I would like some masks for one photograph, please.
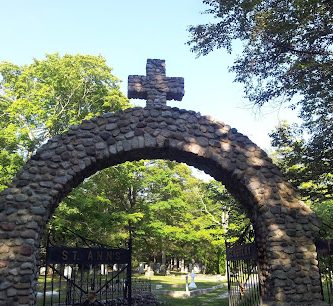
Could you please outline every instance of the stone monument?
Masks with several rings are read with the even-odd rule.
[[[196,289],[197,287],[194,280],[195,276],[196,276],[193,270],[192,269],[191,276],[191,282],[188,287],[190,289]]]

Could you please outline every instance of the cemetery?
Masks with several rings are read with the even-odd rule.
[[[11,185],[0,194],[1,216],[0,232],[1,236],[0,259],[1,282],[0,287],[0,305],[36,305],[36,295],[42,293],[37,280],[44,274],[43,303],[37,305],[81,305],[86,297],[92,300],[99,299],[103,305],[159,305],[152,292],[163,289],[163,284],[154,284],[132,278],[133,269],[151,279],[157,273],[171,275],[172,268],[161,263],[138,263],[137,267],[131,267],[132,237],[135,233],[129,221],[129,241],[121,248],[111,248],[80,237],[78,246],[68,246],[47,240],[45,260],[46,268],[40,269],[40,243],[47,232],[46,226],[60,201],[82,182],[100,170],[129,161],[137,161],[141,159],[163,159],[183,162],[204,171],[226,186],[227,190],[247,209],[252,225],[236,240],[226,245],[226,253],[229,305],[300,305],[325,305],[318,262],[316,242],[321,224],[313,211],[300,200],[292,186],[285,180],[279,168],[272,161],[270,157],[246,136],[224,123],[192,111],[166,106],[168,99],[181,100],[184,94],[184,78],[166,77],[165,60],[147,59],[146,76],[129,76],[128,97],[145,99],[147,104],[145,108],[136,107],[104,114],[70,127],[68,131],[49,139],[26,163],[14,179]],[[197,273],[202,269],[202,265],[180,259],[172,264],[185,275],[183,286],[186,295],[190,297],[192,292],[203,293],[205,288],[200,288]],[[330,242],[324,241],[321,246],[322,254],[331,255]],[[215,283],[213,289],[219,289]]]

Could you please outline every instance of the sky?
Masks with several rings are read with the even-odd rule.
[[[168,105],[199,112],[203,115],[209,115],[237,129],[266,151],[270,150],[269,134],[281,120],[295,121],[298,117],[290,109],[267,106],[260,110],[254,108],[244,96],[243,85],[233,82],[235,76],[227,70],[241,51],[241,45],[231,55],[222,50],[217,50],[203,57],[197,58],[186,43],[189,39],[188,26],[214,21],[213,17],[202,13],[207,7],[199,0],[94,0],[0,0],[0,61],[9,61],[19,65],[30,64],[34,58],[43,59],[46,53],[102,55],[113,69],[113,74],[122,80],[121,90],[127,94],[127,76],[133,74],[144,74],[147,58],[165,59],[167,76],[185,77],[185,95],[182,101],[168,101]],[[145,107],[145,101],[131,100],[136,105]]]

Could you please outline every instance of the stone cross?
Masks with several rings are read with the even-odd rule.
[[[147,103],[147,106],[162,105],[166,105],[166,100],[174,100],[181,101],[184,95],[184,78],[178,77],[166,77],[165,60],[155,59],[148,59],[146,66],[146,76],[140,75],[130,75],[128,78],[128,98],[146,99]]]

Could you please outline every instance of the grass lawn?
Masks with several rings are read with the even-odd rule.
[[[185,275],[173,274],[168,276],[163,276],[155,275],[151,277],[133,275],[135,279],[149,279],[151,282],[153,291],[156,292],[164,290],[185,291],[185,283],[186,285]],[[195,282],[198,289],[210,288],[214,286],[225,283],[213,276],[200,275],[195,276]],[[163,287],[156,290],[156,285],[160,285]],[[189,277],[189,284],[191,280],[191,277]]]
[[[183,298],[173,298],[168,296],[162,295],[158,295],[158,299],[161,301],[167,303],[164,305],[173,306],[199,306],[203,305],[218,306],[227,306],[229,305],[228,300],[228,298],[221,298],[221,295],[227,290],[223,289],[219,289],[203,295],[193,297]]]
[[[178,275],[162,276],[155,275],[149,278],[152,284],[152,291],[157,295],[159,300],[165,302],[165,305],[176,306],[199,306],[203,305],[218,306],[225,306],[229,305],[228,298],[222,298],[221,295],[227,292],[227,285],[216,277],[212,276],[198,275],[196,276],[195,281],[198,289],[210,288],[217,285],[225,284],[225,287],[199,296],[195,296],[184,298],[174,298],[160,293],[165,290],[185,291],[185,276]],[[156,285],[162,285],[162,288],[156,290]],[[139,279],[145,279],[146,277],[140,275]]]

